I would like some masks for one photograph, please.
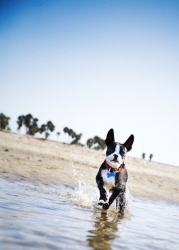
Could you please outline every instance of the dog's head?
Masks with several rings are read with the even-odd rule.
[[[134,135],[130,135],[130,137],[126,140],[127,141],[123,144],[116,142],[115,143],[114,133],[113,129],[110,129],[107,134],[106,138],[105,143],[107,147],[106,156],[106,163],[111,167],[116,169],[119,168],[124,161],[126,153],[131,150],[133,142],[134,142]]]

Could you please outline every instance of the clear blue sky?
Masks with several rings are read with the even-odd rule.
[[[61,131],[60,141],[64,141],[63,128],[68,126],[78,133],[84,133],[81,142],[85,143],[87,139],[96,135],[105,138],[107,131],[111,128],[115,129],[116,141],[124,142],[132,132],[136,138],[130,155],[140,157],[144,151],[148,156],[153,153],[155,161],[179,165],[179,30],[179,1],[152,0],[130,1],[126,0],[110,1],[85,0],[81,1],[29,0],[24,1],[0,0],[0,111],[11,118],[10,125],[12,131],[17,131],[16,119],[19,115],[31,113],[35,117],[39,118],[39,125],[50,120],[55,124],[56,130],[51,138],[56,139],[55,132]]]

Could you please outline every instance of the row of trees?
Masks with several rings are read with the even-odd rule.
[[[33,117],[31,114],[29,114],[25,116],[23,115],[19,116],[17,120],[18,128],[16,129],[20,130],[22,126],[25,126],[26,131],[26,135],[27,134],[34,136],[37,133],[43,134],[43,133],[45,134],[45,138],[48,138],[50,134],[51,131],[52,133],[55,129],[55,127],[51,121],[49,121],[45,124],[42,124],[39,128],[38,123],[38,119]]]
[[[49,121],[45,124],[40,125],[42,126],[38,126],[38,119],[33,117],[31,114],[26,114],[28,115],[24,115],[18,116],[17,121],[18,126],[17,129],[19,130],[23,127],[25,127],[26,133],[26,134],[34,136],[36,133],[44,134],[46,139],[48,138],[51,133],[55,130],[55,128],[54,124],[50,121]],[[94,137],[87,140],[86,145],[90,148],[99,149],[103,149],[105,148],[105,144],[104,140],[97,136]],[[63,130],[64,133],[68,135],[71,139],[70,145],[71,144],[75,144],[82,145],[80,142],[81,136],[82,138],[82,133],[78,134],[72,129],[67,127],[66,126]],[[0,113],[0,129],[9,130],[10,130],[9,126],[9,122],[10,118],[6,116],[2,113]],[[56,135],[59,137],[61,133],[57,131]]]

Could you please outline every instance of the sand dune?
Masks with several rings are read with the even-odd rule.
[[[95,179],[96,174],[100,165],[103,161],[105,157],[105,152],[101,151],[98,151],[79,146],[65,144],[55,141],[41,139],[26,135],[4,131],[0,131],[0,178],[6,178],[16,180],[36,181],[46,183],[53,182],[57,184],[62,181],[68,184],[74,184],[78,180],[82,180],[91,185],[96,186]],[[136,158],[128,157],[126,160],[126,165],[129,174],[128,185],[131,194],[140,195],[179,203],[179,167],[149,161]]]

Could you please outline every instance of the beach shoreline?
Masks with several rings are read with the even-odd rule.
[[[96,150],[85,147],[75,145],[71,145],[47,139],[48,140],[27,135],[23,135],[19,133],[15,133],[1,130],[0,133],[0,178],[7,179],[12,179],[15,181],[31,181],[43,183],[54,183],[58,185],[58,183],[62,182],[72,186],[79,180],[96,187],[95,177],[99,168],[105,157],[105,152],[101,150]],[[149,198],[162,200],[174,203],[179,203],[179,167],[136,158],[127,156],[126,165],[129,177],[128,180],[128,187],[132,195],[149,197]]]

